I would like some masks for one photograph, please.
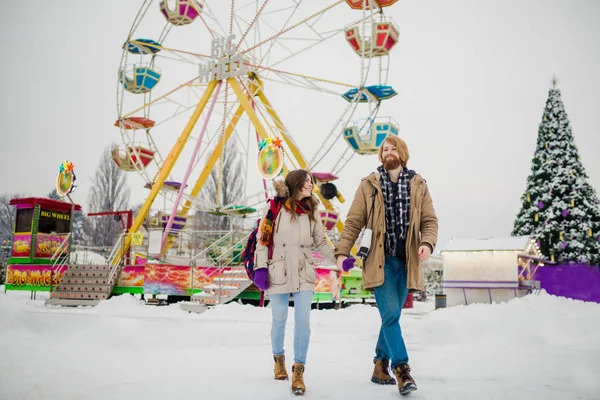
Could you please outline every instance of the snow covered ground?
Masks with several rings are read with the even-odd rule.
[[[165,307],[147,306],[130,295],[116,297],[93,308],[69,309],[43,306],[45,295],[38,295],[38,300],[29,300],[29,293],[5,292],[0,285],[0,400],[30,399],[59,400],[72,399],[278,399],[293,398],[288,382],[273,381],[269,334],[270,309],[261,309],[236,303],[217,307],[201,315],[185,313],[176,305]],[[413,399],[511,399],[600,399],[600,306],[542,294],[495,305],[474,305],[434,311],[431,303],[419,304],[403,316],[402,321],[413,371],[419,390],[409,396]],[[312,311],[312,338],[305,377],[307,386],[306,399],[400,399],[396,386],[378,386],[370,382],[373,350],[379,325],[377,309],[366,305],[355,305],[342,310]],[[293,353],[292,346],[293,312],[289,313],[286,341],[289,371]]]

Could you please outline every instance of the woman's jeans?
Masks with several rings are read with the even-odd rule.
[[[294,317],[295,321],[294,328],[294,362],[305,364],[311,331],[310,326],[310,314],[313,295],[313,291],[302,291],[293,293],[294,303]],[[285,294],[270,294],[269,296],[272,313],[272,321],[271,336],[272,350],[274,355],[280,355],[284,354],[284,345],[285,329],[288,313],[290,293]]]
[[[408,363],[408,357],[407,350],[402,335],[401,328],[399,322],[401,311],[408,293],[406,263],[405,261],[401,261],[396,257],[391,257],[385,256],[384,279],[384,283],[380,286],[374,288],[374,292],[377,306],[381,317],[382,322],[376,347],[376,359],[382,359],[391,360],[392,369],[402,363]]]

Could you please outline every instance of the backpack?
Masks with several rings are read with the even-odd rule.
[[[241,258],[247,274],[250,280],[254,281],[254,254],[256,249],[258,229],[260,225],[260,219],[258,219],[257,224],[253,231],[250,234],[245,248],[242,253]]]
[[[246,246],[241,255],[241,258],[247,274],[250,280],[254,281],[254,275],[255,253],[258,238],[261,219],[258,219],[256,226],[250,234],[247,241]],[[275,199],[268,199],[269,207],[273,214],[273,221],[275,221],[279,212],[281,205],[281,203]],[[272,245],[268,247],[269,259],[272,258]]]

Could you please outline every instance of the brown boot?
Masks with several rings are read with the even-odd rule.
[[[391,385],[396,384],[396,381],[390,376],[389,371],[389,360],[385,359],[374,359],[374,365],[375,363],[374,369],[371,380],[373,382],[382,385]]]
[[[299,363],[295,363],[292,368],[292,374],[293,372],[292,381],[292,390],[295,395],[303,395],[306,389],[304,382],[303,376],[305,368],[303,364]]]
[[[404,363],[397,366],[393,369],[397,380],[398,386],[399,391],[401,395],[405,395],[413,391],[418,390],[414,380],[410,374],[411,369],[408,364]]]
[[[274,374],[275,380],[287,380],[289,379],[285,364],[285,355],[276,355],[278,356],[274,356]]]

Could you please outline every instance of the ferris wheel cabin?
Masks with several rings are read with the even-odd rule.
[[[367,11],[377,6],[381,8],[393,5],[397,0],[346,0],[346,2],[352,9],[363,10],[363,5]]]
[[[123,84],[125,89],[130,92],[135,94],[146,93],[151,91],[161,79],[161,73],[160,69],[146,65],[134,65],[120,70],[119,73],[120,82]]]
[[[141,146],[126,146],[124,149],[118,146],[114,146],[111,151],[111,156],[113,160],[120,169],[124,171],[133,171],[145,169],[154,157],[154,151]]]
[[[370,35],[366,37],[361,37],[360,31],[361,25],[357,24],[345,29],[345,36],[346,40],[357,54],[362,57],[376,57],[388,55],[391,50],[398,42],[399,34],[399,30],[391,18],[385,18],[383,21],[371,24]]]
[[[153,40],[149,39],[139,38],[139,39],[128,41],[123,46],[124,49],[126,47],[128,52],[132,54],[141,55],[146,55],[155,54],[159,52],[162,48],[161,44]]]
[[[114,126],[122,128],[128,130],[145,129],[149,129],[155,125],[155,121],[144,117],[129,117],[123,118],[115,121]]]
[[[193,22],[199,15],[203,8],[203,4],[196,0],[175,0],[175,6],[172,10],[169,6],[169,0],[162,0],[160,3],[160,12],[164,15],[168,22],[174,25],[179,26],[187,25]]]
[[[326,231],[330,231],[334,229],[338,221],[339,217],[339,213],[333,210],[320,210],[319,213],[323,224]]]
[[[344,129],[344,139],[356,153],[363,155],[373,154],[377,153],[379,148],[385,139],[391,135],[398,135],[398,123],[391,118],[387,117],[383,118],[376,118],[374,121],[370,122],[363,119],[355,121]]]

